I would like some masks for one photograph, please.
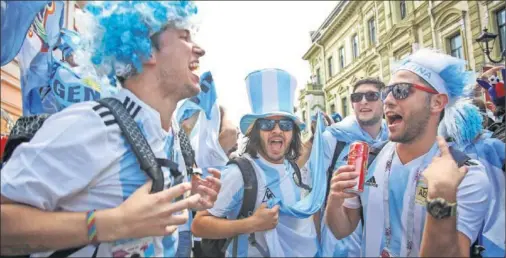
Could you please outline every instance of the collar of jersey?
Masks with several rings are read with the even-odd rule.
[[[162,140],[166,138],[170,134],[164,130],[161,125],[161,120],[159,112],[157,111],[141,100],[134,94],[126,88],[122,88],[114,97],[119,100],[123,103],[126,98],[130,98],[130,101],[141,107],[140,111],[137,114],[134,119],[136,123],[141,123],[144,129],[148,134],[156,137]]]

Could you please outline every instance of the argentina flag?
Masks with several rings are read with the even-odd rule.
[[[287,206],[278,198],[270,199],[267,204],[271,208],[276,205],[280,205],[280,213],[301,219],[303,218],[307,218],[320,210],[325,198],[327,181],[326,180],[326,169],[324,168],[323,141],[323,133],[325,130],[325,120],[322,112],[318,110],[317,117],[317,122],[315,131],[315,135],[309,161],[309,168],[311,175],[311,183],[312,189],[309,195],[308,195],[292,206]],[[284,227],[281,223],[275,228],[266,232],[266,241],[269,248],[269,252],[272,257],[281,257],[285,256],[280,240],[280,236],[288,236],[287,232],[293,232],[288,228]],[[293,246],[294,253],[297,253],[296,248],[306,248],[302,245],[298,246]]]
[[[73,104],[86,101],[97,100],[109,94],[108,93],[109,87],[104,87],[99,83],[93,79],[88,77],[82,78],[77,74],[66,64],[57,60],[54,60],[52,69],[53,73],[50,79],[50,93],[49,98],[53,100],[57,107],[58,111],[59,111]]]
[[[0,4],[1,10],[1,56],[1,67],[12,61],[18,54],[25,39],[27,32],[31,25],[35,17],[50,1],[8,1],[2,0]]]
[[[198,117],[197,121],[189,136],[192,147],[194,149],[196,162],[199,167],[203,169],[204,176],[207,176],[207,168],[212,167],[218,169],[226,165],[228,161],[228,157],[221,147],[218,140],[221,121],[219,106],[217,99],[217,95],[215,83],[212,75],[209,71],[202,74],[200,78],[200,84],[201,90],[198,95],[189,99],[185,100],[176,113],[179,124],[180,123],[192,116],[196,112],[201,112]]]
[[[41,97],[41,90],[49,85],[49,80],[53,58],[52,51],[58,42],[60,37],[60,30],[63,24],[64,18],[64,1],[51,1],[44,6],[44,8],[37,13],[21,47],[21,49],[18,55],[21,75],[21,87],[23,107],[23,116],[44,113]]]
[[[490,188],[492,193],[489,203],[489,208],[485,222],[483,227],[482,234],[478,236],[479,244],[486,248],[482,253],[483,257],[505,257],[505,239],[504,228],[506,227],[505,220],[505,179],[504,174],[505,144],[501,140],[491,137],[492,133],[486,130],[475,142],[460,147],[460,149],[472,158],[480,161],[485,166],[488,177],[491,183]]]

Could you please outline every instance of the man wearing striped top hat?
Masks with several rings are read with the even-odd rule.
[[[255,208],[251,216],[241,219],[237,219],[243,202],[245,189],[241,171],[237,165],[229,165],[222,172],[222,186],[216,202],[213,208],[198,213],[192,225],[192,230],[195,235],[205,238],[215,239],[236,237],[227,248],[226,256],[230,257],[275,256],[298,256],[313,257],[317,253],[318,243],[314,224],[311,218],[286,215],[282,211],[284,205],[293,205],[301,200],[301,189],[294,176],[296,166],[294,162],[300,154],[301,143],[300,136],[300,131],[304,129],[304,123],[293,114],[293,103],[296,81],[294,77],[285,71],[278,69],[265,69],[250,73],[246,78],[246,84],[253,113],[242,116],[240,123],[241,132],[248,138],[243,155],[253,166],[257,179],[257,190]],[[280,205],[270,205],[269,201],[277,200]],[[252,242],[252,232],[257,243]]]
[[[436,138],[438,134],[447,138],[451,138],[458,144],[475,136],[470,132],[476,124],[482,124],[472,116],[462,116],[471,103],[461,102],[464,86],[471,82],[472,72],[465,71],[465,61],[428,49],[421,49],[401,62],[400,66],[395,69],[389,85],[382,90],[382,96],[389,133],[389,141],[370,165],[365,181],[375,179],[376,184],[365,185],[365,191],[358,196],[342,191],[357,184],[352,180],[358,176],[353,166],[341,166],[332,179],[326,214],[326,221],[334,235],[339,239],[351,234],[360,222],[360,207],[363,207],[364,228],[361,249],[361,255],[366,257],[427,256],[469,257],[471,246],[478,236],[487,212],[488,200],[490,196],[489,183],[484,167],[477,161],[462,159],[463,153],[455,151],[442,137]]]

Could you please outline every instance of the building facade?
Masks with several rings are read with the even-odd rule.
[[[504,1],[340,1],[323,23],[316,31],[310,33],[312,44],[302,58],[309,62],[312,76],[317,79],[313,81],[313,85],[321,85],[324,98],[323,108],[327,113],[338,112],[344,117],[353,113],[349,97],[353,83],[364,77],[376,77],[388,84],[390,77],[390,70],[395,63],[410,54],[415,50],[424,47],[440,49],[449,54],[467,60],[469,68],[479,73],[489,64],[479,44],[474,40],[480,36],[484,27],[499,36],[495,42],[491,56],[499,57],[502,50],[506,49],[506,14]],[[299,94],[305,98],[299,98],[299,114],[310,112],[316,104],[309,105],[305,99],[313,93],[307,87]]]
[[[10,130],[17,118],[22,115],[22,103],[20,81],[20,70],[17,58],[16,57],[13,61],[1,67],[1,79],[0,90],[1,98],[0,107],[1,111],[0,128],[0,134],[8,134]],[[64,20],[64,27],[69,29],[76,30],[75,11],[81,7],[75,1],[65,1]]]

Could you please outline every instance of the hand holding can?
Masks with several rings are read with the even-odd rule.
[[[357,183],[356,180],[359,175],[356,171],[355,166],[351,165],[345,165],[338,168],[333,175],[330,184],[330,190],[327,202],[328,207],[340,207],[343,203],[345,199],[350,198],[356,197],[356,194],[347,192],[346,189],[349,189],[355,187]]]
[[[355,179],[356,184],[350,188],[344,189],[344,192],[358,194],[362,193],[364,189],[365,178],[367,174],[367,170],[369,154],[369,147],[366,142],[356,141],[351,144],[350,147],[348,157],[348,165],[352,165],[355,169],[355,173],[359,175]]]

